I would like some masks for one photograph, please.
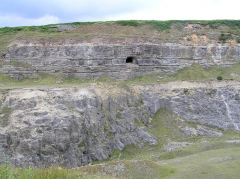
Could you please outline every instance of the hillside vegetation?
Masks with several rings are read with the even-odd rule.
[[[100,21],[96,22],[78,22],[68,23],[54,24],[39,26],[31,26],[11,27],[6,27],[0,28],[0,32],[3,33],[15,32],[24,31],[33,31],[48,32],[52,32],[57,31],[57,25],[68,25],[81,26],[93,24],[118,24],[124,26],[134,26],[134,27],[146,25],[151,25],[156,29],[160,31],[169,30],[170,30],[173,24],[185,25],[186,24],[199,24],[203,25],[208,26],[213,29],[216,29],[221,26],[226,26],[233,30],[239,29],[240,27],[240,21],[238,20],[171,20],[167,21],[147,20],[121,20],[119,21],[108,21],[104,22]]]
[[[114,84],[122,86],[127,86],[136,84],[141,85],[145,85],[158,84],[170,82],[175,81],[207,81],[211,80],[215,81],[230,80],[240,80],[240,64],[238,63],[229,67],[222,67],[216,66],[205,68],[198,64],[194,64],[190,67],[186,67],[180,70],[175,74],[171,75],[167,75],[159,73],[155,74],[147,75],[136,77],[126,80],[120,80],[108,77],[104,77],[96,79],[88,78],[79,79],[77,78],[67,78],[62,74],[51,75],[47,74],[41,74],[39,78],[33,79],[29,79],[17,80],[4,75],[0,73],[0,89],[7,89],[23,87],[40,86],[73,86],[85,85],[93,83]]]
[[[230,40],[239,43],[240,41],[240,20],[214,20],[210,21],[196,20],[183,21],[177,20],[166,21],[146,20],[127,20],[125,21],[117,21],[95,22],[79,22],[58,24],[54,24],[39,26],[6,27],[0,28],[0,52],[5,51],[8,45],[13,41],[17,39],[24,39],[28,40],[43,39],[53,40],[62,39],[71,39],[88,41],[95,37],[115,39],[118,38],[156,38],[168,42],[174,42],[185,41],[185,43],[193,43],[197,39],[191,35],[196,35],[207,40],[212,40],[224,43]]]

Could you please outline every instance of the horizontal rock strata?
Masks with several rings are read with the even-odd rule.
[[[4,58],[5,63],[0,70],[3,73],[9,76],[19,79],[30,77],[37,77],[40,73],[55,74],[59,73],[64,74],[68,77],[89,78],[96,78],[104,76],[125,79],[141,75],[156,73],[162,73],[169,74],[176,73],[178,70],[191,65],[194,63],[198,63],[204,66],[210,66],[215,65],[228,66],[240,61],[240,46],[236,45],[234,46],[227,44],[210,44],[206,46],[190,46],[179,44],[170,43],[156,44],[129,44],[125,45],[121,44],[108,44],[103,44],[77,43],[72,44],[62,43],[64,44],[50,43],[38,43],[14,42],[8,47],[8,51]],[[24,64],[14,66],[13,63]]]

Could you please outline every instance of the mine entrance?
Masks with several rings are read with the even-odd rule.
[[[134,59],[134,57],[130,56],[126,58],[126,63],[133,63]]]

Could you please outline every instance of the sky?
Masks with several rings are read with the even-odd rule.
[[[73,22],[98,21],[121,20],[130,20],[134,19],[139,20],[190,20],[194,19],[201,20],[224,19],[233,19],[240,20],[240,14],[239,10],[240,4],[240,0],[0,0],[0,27],[11,26],[23,26],[40,25],[60,23]]]

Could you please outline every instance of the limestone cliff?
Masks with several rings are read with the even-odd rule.
[[[184,136],[211,136],[218,137],[223,135],[225,130],[239,131],[240,127],[240,72],[239,68],[240,56],[240,21],[202,21],[198,23],[194,22],[176,21],[163,22],[157,21],[131,21],[127,22],[120,22],[101,22],[81,24],[63,24],[34,27],[0,28],[0,165],[6,160],[12,165],[25,167],[32,166],[44,167],[49,166],[62,166],[71,168],[86,165],[94,161],[107,159],[113,155],[115,150],[121,150],[130,145],[142,148],[148,146],[166,145],[166,151],[172,151],[183,146],[191,145],[193,141],[167,141],[163,144],[162,137],[153,133],[153,125],[157,116],[162,109],[173,115],[172,123],[176,122],[174,130],[181,131],[177,134]],[[111,77],[107,83],[101,83],[96,79],[104,76]],[[81,79],[92,79],[90,83],[82,85]],[[178,81],[180,80],[200,80],[196,81]],[[14,77],[15,81],[7,76]],[[138,78],[130,79],[138,76],[143,76]]]
[[[177,82],[173,82],[168,84],[143,86],[133,85],[126,89],[122,87],[114,85],[93,85],[82,87],[46,88],[33,88],[15,89],[1,92],[1,98],[0,151],[1,151],[0,160],[3,161],[7,157],[10,163],[17,166],[38,166],[59,165],[67,167],[75,167],[85,165],[92,161],[105,159],[112,155],[115,149],[121,150],[128,145],[157,145],[158,139],[150,133],[148,129],[151,125],[154,116],[158,110],[165,109],[176,114],[182,119],[182,126],[178,126],[186,135],[190,132],[194,130],[203,135],[214,135],[219,136],[222,132],[216,132],[217,128],[226,129],[239,130],[240,124],[239,117],[240,101],[240,86],[239,82],[211,82],[207,83]],[[189,130],[188,121],[207,126],[200,128]]]
[[[173,43],[147,44],[141,43],[143,44],[105,44],[73,43],[63,42],[63,44],[42,42],[31,43],[24,41],[17,41],[15,44],[14,42],[8,47],[8,51],[5,56],[4,63],[0,69],[3,74],[13,77],[17,79],[38,77],[40,73],[53,74],[63,74],[68,78],[76,77],[81,78],[97,78],[107,76],[117,78],[126,79],[141,75],[157,73],[172,74],[185,67],[190,66],[194,63],[198,63],[205,67],[214,65],[225,66],[229,66],[240,61],[240,46],[228,44],[213,44],[193,46]]]

